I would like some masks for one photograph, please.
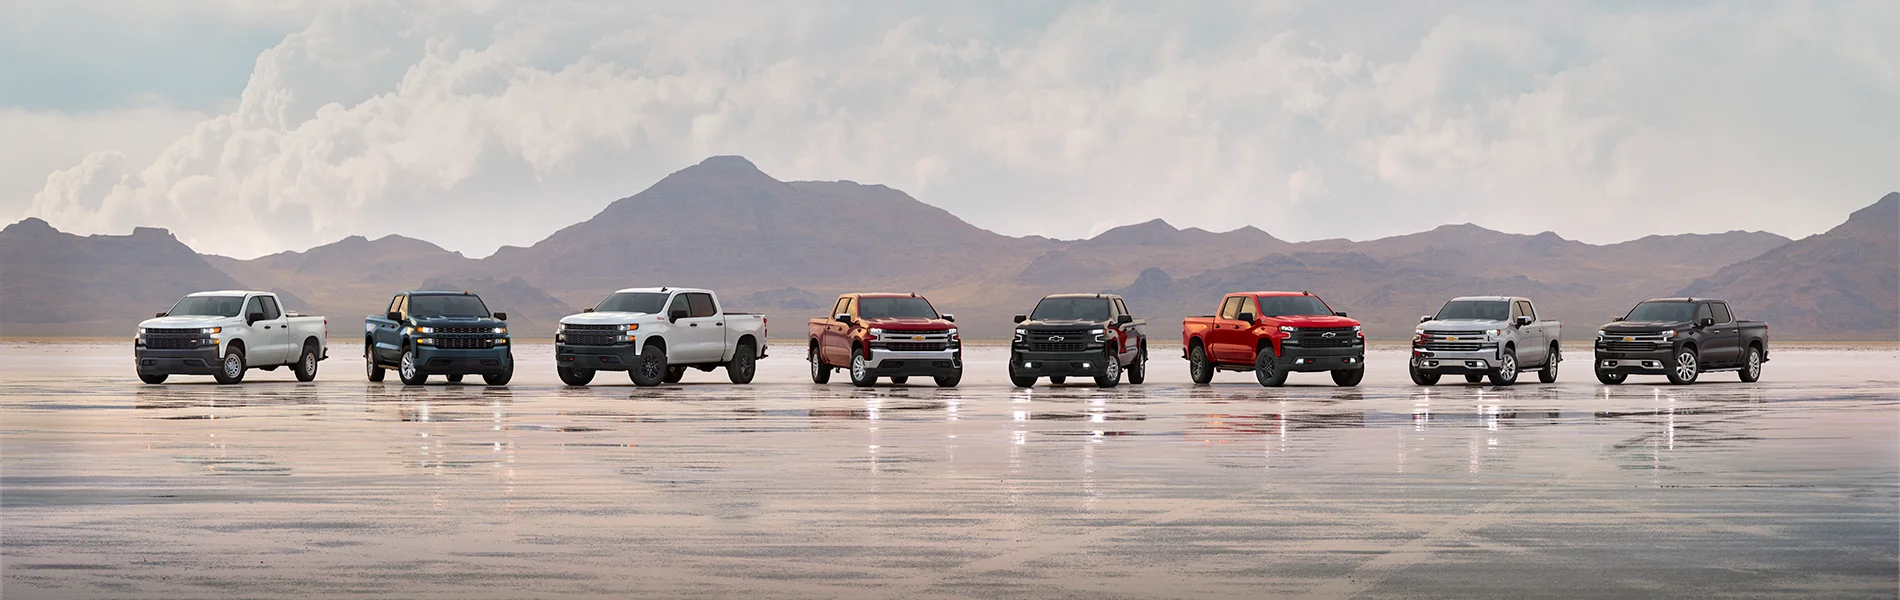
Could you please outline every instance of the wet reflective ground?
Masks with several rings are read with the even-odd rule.
[[[1573,360],[1559,385],[1412,387],[1398,351],[1374,353],[1362,388],[1336,389],[1324,375],[1295,375],[1286,389],[1261,389],[1247,374],[1221,373],[1212,387],[1188,385],[1184,363],[1166,356],[1146,386],[1013,389],[1004,382],[1001,349],[975,350],[962,388],[811,386],[803,362],[781,350],[762,363],[757,385],[729,386],[722,373],[689,373],[684,385],[635,389],[620,374],[601,374],[592,388],[561,388],[544,346],[526,346],[513,386],[367,384],[354,356],[327,360],[315,384],[296,384],[288,372],[254,372],[241,387],[182,377],[160,387],[137,384],[124,345],[0,345],[0,494],[5,598],[176,597],[1029,597],[1154,598],[1895,597],[1900,530],[1900,357],[1893,350],[1780,352],[1757,385],[1716,373],[1694,387],[1663,386],[1660,377],[1608,389]]]

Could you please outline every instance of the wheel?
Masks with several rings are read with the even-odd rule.
[[[595,371],[588,369],[577,369],[565,367],[557,367],[557,374],[563,383],[570,386],[583,386],[588,384],[593,378]]]
[[[935,376],[934,381],[938,387],[956,387],[960,382],[962,372],[959,370],[953,374],[947,375]]]
[[[638,358],[640,363],[628,372],[632,382],[638,386],[654,386],[663,383],[668,373],[667,359],[665,350],[656,344],[649,344],[643,349]]]
[[[686,367],[677,367],[669,366],[662,381],[667,384],[672,384],[679,383],[683,378],[686,371]]]
[[[1191,380],[1197,384],[1207,384],[1211,382],[1214,374],[1213,364],[1209,361],[1203,346],[1197,345],[1191,348],[1189,362]]]
[[[150,374],[140,373],[138,376],[141,381],[148,384],[162,384],[167,380],[168,376],[167,374]]]
[[[1111,349],[1106,356],[1102,365],[1094,376],[1094,382],[1098,388],[1108,388],[1117,386],[1120,382],[1122,372],[1122,368],[1118,358]]]
[[[242,346],[232,345],[228,349],[220,364],[220,368],[214,375],[215,380],[221,384],[234,384],[242,381],[246,371],[245,355]]]
[[[1050,376],[1049,378],[1051,385],[1063,385],[1066,381],[1066,376]]]
[[[1666,374],[1671,384],[1682,385],[1691,384],[1695,382],[1699,375],[1698,353],[1693,349],[1686,346],[1678,351],[1673,362]]]
[[[749,384],[756,374],[757,354],[754,348],[748,344],[742,344],[736,348],[733,358],[726,366],[729,381],[734,384]]]
[[[1467,373],[1463,376],[1467,383],[1477,383],[1483,380],[1485,376],[1483,374],[1471,373]]]
[[[461,383],[464,378],[464,374],[456,373],[458,374],[452,374],[445,376],[446,380],[451,383]]]
[[[1751,383],[1759,380],[1762,366],[1762,355],[1759,347],[1751,346],[1747,348],[1743,368],[1739,370],[1740,381]]]
[[[308,382],[313,381],[317,374],[318,366],[318,354],[315,346],[306,343],[298,360],[292,367],[296,379],[301,382]]]
[[[1258,381],[1262,386],[1271,387],[1279,387],[1283,385],[1288,375],[1285,371],[1277,369],[1274,363],[1274,357],[1271,348],[1263,348],[1257,351],[1254,370]]]
[[[485,384],[492,386],[500,386],[508,384],[512,378],[512,366],[509,366],[507,369],[498,373],[489,373],[481,375]]]
[[[1621,385],[1627,378],[1628,374],[1606,371],[1600,369],[1596,369],[1595,374],[1598,380],[1605,385]]]
[[[815,345],[809,350],[808,357],[808,361],[810,365],[812,382],[816,384],[823,384],[828,383],[831,373],[831,369],[824,364],[821,354]]]
[[[414,348],[404,348],[398,367],[399,378],[404,385],[425,385],[428,375],[420,371],[419,365],[415,364],[417,360]]]
[[[895,385],[902,385],[908,382],[908,376],[891,376],[890,379],[891,383]]]
[[[1012,370],[1009,375],[1011,383],[1016,387],[1027,388],[1033,387],[1039,378],[1031,375],[1019,375]]]
[[[870,387],[875,385],[877,377],[869,365],[868,358],[861,353],[854,351],[850,368],[850,375],[851,383],[858,387]]]
[[[1442,374],[1436,373],[1429,373],[1421,371],[1414,359],[1408,367],[1408,371],[1412,381],[1417,385],[1422,386],[1430,386],[1438,384]]]
[[[1514,349],[1505,349],[1498,368],[1489,375],[1491,383],[1498,386],[1507,386],[1512,385],[1516,382],[1518,375],[1518,365]]]
[[[1138,352],[1134,362],[1126,367],[1125,371],[1127,376],[1128,383],[1138,385],[1144,383],[1145,379],[1145,364],[1147,361],[1147,352],[1144,346],[1138,350]]]
[[[1357,386],[1363,379],[1365,372],[1363,368],[1356,369],[1334,370],[1330,372],[1332,378],[1337,386],[1344,387],[1350,387]]]
[[[366,343],[364,354],[364,360],[366,367],[366,371],[367,379],[371,382],[382,382],[385,377],[385,371],[376,361],[373,354],[373,347]]]
[[[1549,350],[1549,354],[1545,365],[1539,372],[1539,381],[1546,384],[1556,382],[1558,376],[1559,364],[1561,361],[1561,355],[1559,345],[1553,344]]]

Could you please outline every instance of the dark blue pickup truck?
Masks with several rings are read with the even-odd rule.
[[[368,379],[373,382],[383,381],[385,368],[394,368],[405,385],[422,385],[431,374],[445,375],[450,382],[459,382],[466,374],[480,374],[488,385],[504,385],[511,379],[513,368],[510,339],[506,327],[506,312],[491,313],[478,296],[468,292],[436,291],[408,291],[395,294],[384,316],[368,316],[365,327],[365,359]]]

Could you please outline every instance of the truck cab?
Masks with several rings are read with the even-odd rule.
[[[1070,376],[1091,377],[1098,387],[1114,387],[1125,372],[1131,384],[1141,384],[1145,380],[1146,344],[1145,321],[1133,317],[1121,296],[1105,294],[1060,294],[1043,297],[1030,313],[1017,315],[1008,368],[1011,382],[1018,387],[1031,387],[1043,376],[1053,384],[1060,385]]]
[[[939,387],[955,387],[962,376],[961,340],[952,315],[938,312],[927,299],[916,294],[882,293],[856,293],[839,296],[829,316],[811,319],[808,324],[808,358],[814,383],[828,383],[832,371],[847,365],[852,384],[861,387],[874,386],[879,377],[888,377],[895,384],[905,384],[910,376],[930,376]]]
[[[733,384],[749,384],[756,372],[756,360],[766,357],[767,319],[758,313],[728,312],[715,292],[703,288],[626,288],[610,294],[594,307],[561,319],[555,346],[557,375],[569,386],[587,385],[597,371],[626,371],[634,385],[647,386],[680,382],[688,368],[709,372],[722,366]]]
[[[318,362],[327,358],[327,318],[284,311],[275,293],[255,291],[227,290],[192,293],[181,299],[168,310],[140,323],[135,341],[135,360],[140,380],[152,384],[163,383],[171,374],[210,375],[221,384],[240,383],[249,368],[272,370],[289,365],[299,381],[314,381]]]
[[[1218,314],[1185,318],[1183,324],[1184,357],[1189,361],[1191,379],[1198,384],[1210,383],[1216,371],[1253,371],[1259,384],[1270,387],[1282,386],[1290,372],[1329,372],[1337,386],[1355,386],[1363,379],[1365,344],[1361,323],[1334,309],[1310,292],[1263,291],[1226,294],[1220,303]]]
[[[1763,364],[1768,361],[1767,323],[1737,319],[1727,300],[1707,298],[1658,298],[1641,302],[1625,314],[1598,330],[1595,345],[1595,373],[1600,382],[1610,385],[1622,384],[1629,375],[1665,375],[1671,383],[1679,385],[1693,383],[1705,372],[1736,370],[1743,382],[1758,382]]]
[[[1549,383],[1556,381],[1561,355],[1560,345],[1561,325],[1558,321],[1542,319],[1531,300],[1523,297],[1493,296],[1457,297],[1445,303],[1437,313],[1421,317],[1414,336],[1408,370],[1415,385],[1435,385],[1444,374],[1462,374],[1470,384],[1488,377],[1493,385],[1513,385],[1522,369],[1538,368],[1540,382]]]
[[[386,368],[394,368],[404,385],[424,385],[430,375],[443,375],[452,383],[460,382],[467,374],[480,374],[488,385],[505,385],[512,377],[513,365],[510,338],[506,325],[506,312],[491,312],[477,295],[464,291],[405,291],[394,294],[384,315],[370,315],[365,321],[365,364],[369,381],[382,382]]]

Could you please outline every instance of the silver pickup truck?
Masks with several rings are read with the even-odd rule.
[[[1456,298],[1447,302],[1436,315],[1423,316],[1414,336],[1409,369],[1412,380],[1419,385],[1434,385],[1446,372],[1463,374],[1467,382],[1475,383],[1488,376],[1493,385],[1513,385],[1523,368],[1538,369],[1539,381],[1550,384],[1556,380],[1561,356],[1559,344],[1561,323],[1553,320],[1540,320],[1532,302],[1523,297],[1477,296]]]

